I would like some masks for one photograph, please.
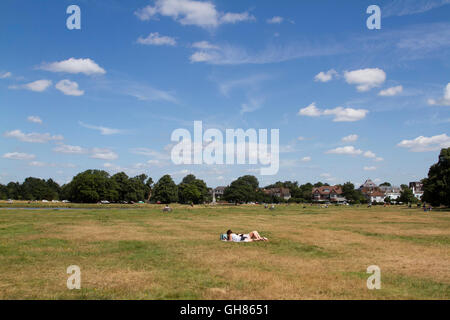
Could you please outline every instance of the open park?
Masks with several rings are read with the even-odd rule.
[[[52,204],[42,205],[15,204],[16,208],[3,201],[0,205],[0,299],[450,299],[450,217],[448,209],[425,212],[419,208],[403,206],[330,206],[326,208],[315,205],[279,204],[271,211],[260,205],[173,206],[173,212],[163,212],[163,205],[74,205],[58,204],[58,208],[52,208]],[[258,230],[261,235],[270,238],[268,242],[237,243],[220,241],[220,235],[229,229],[241,233]],[[377,265],[381,273],[381,290],[369,290],[367,286],[367,267]],[[79,266],[81,273],[80,290],[69,290],[67,286],[67,268],[72,265]]]

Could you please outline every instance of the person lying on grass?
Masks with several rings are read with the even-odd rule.
[[[268,241],[268,239],[264,237],[261,237],[257,231],[250,232],[249,234],[238,234],[234,233],[230,230],[228,230],[225,237],[224,237],[223,241],[243,242],[262,241]]]

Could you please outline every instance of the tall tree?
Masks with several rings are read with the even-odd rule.
[[[450,206],[450,148],[446,148],[441,150],[438,162],[430,167],[427,178],[422,181],[423,183],[424,194],[422,200],[430,203],[435,206],[440,205]]]
[[[94,203],[102,200],[117,201],[119,197],[117,190],[118,186],[115,180],[110,178],[109,174],[105,171],[99,170],[87,170],[76,175],[70,183],[64,186],[63,194],[69,198],[68,200],[75,202],[88,203]]]
[[[256,201],[258,197],[258,191],[259,183],[257,178],[253,176],[247,175],[239,178],[231,183],[229,187],[225,188],[224,193],[224,198],[228,201],[241,202],[245,202]]]
[[[170,175],[165,175],[159,179],[159,180],[155,185],[153,192],[153,198],[155,202],[159,201],[166,204],[173,203],[178,201],[178,190],[177,186],[174,182]]]

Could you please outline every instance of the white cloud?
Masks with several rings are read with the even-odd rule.
[[[299,141],[304,141],[307,139],[305,137],[301,136],[300,136],[296,139]]]
[[[346,72],[344,74],[345,81],[349,84],[353,84],[357,85],[357,90],[361,92],[366,91],[379,86],[385,82],[386,78],[386,73],[382,69],[376,68],[365,68],[367,69],[362,69]]]
[[[11,152],[13,153],[5,153],[3,156],[3,158],[7,159],[16,160],[31,160],[35,158],[35,155],[31,154],[15,152]]]
[[[50,63],[48,64],[43,64],[40,68],[47,71],[56,72],[62,72],[74,74],[82,73],[86,75],[103,74],[107,72],[102,68],[99,65],[89,58],[83,59],[70,58],[63,61]]]
[[[338,108],[331,109],[327,109],[323,111],[324,116],[325,115],[333,115],[336,117],[332,120],[335,122],[352,122],[361,120],[366,117],[366,116],[369,111],[364,109],[356,109],[350,108],[336,107]]]
[[[405,0],[392,0],[394,1],[389,1],[386,5],[382,7],[383,17],[398,16],[403,16],[408,15],[419,14],[445,5],[450,4],[450,0],[417,0],[413,1]]]
[[[158,32],[153,32],[155,33],[151,33],[145,38],[139,37],[137,40],[138,43],[146,45],[153,45],[160,46],[164,45],[171,46],[175,46],[176,42],[175,38],[167,36],[160,36]]]
[[[242,114],[246,113],[253,112],[261,108],[262,104],[264,103],[264,99],[260,98],[249,98],[249,100],[247,103],[243,103],[241,106],[241,108],[240,113]]]
[[[380,157],[377,157],[373,160],[377,162],[384,161],[384,158]]]
[[[357,138],[359,138],[357,134],[352,134],[342,138],[341,140],[344,142],[353,142],[357,140],[359,139]]]
[[[307,157],[304,157],[300,160],[303,162],[309,162],[313,159],[309,156],[305,156]]]
[[[27,165],[34,167],[44,167],[48,165],[48,164],[43,162],[37,161],[33,161],[31,162]]]
[[[173,146],[168,145],[167,148],[166,153],[163,153],[152,149],[146,148],[135,148],[130,150],[130,152],[134,154],[141,155],[158,159],[159,160],[166,160],[170,159],[170,152]]]
[[[57,89],[62,92],[66,95],[76,96],[80,96],[84,94],[84,91],[78,89],[78,83],[66,79],[60,81],[55,85],[56,89]]]
[[[196,62],[206,62],[210,61],[215,57],[211,54],[203,51],[199,51],[194,53],[190,56],[190,61],[195,63]]]
[[[364,152],[363,156],[367,158],[376,158],[376,154],[369,150],[369,151]]]
[[[374,166],[364,166],[364,171],[375,171],[377,168]]]
[[[234,24],[238,22],[249,21],[255,21],[256,19],[252,14],[251,16],[248,12],[245,12],[241,13],[227,13],[220,17],[220,23],[229,23]]]
[[[219,47],[210,43],[207,41],[200,41],[192,44],[193,49],[194,48],[201,49],[218,49]]]
[[[322,115],[322,112],[316,107],[316,103],[314,102],[308,106],[299,110],[298,115],[302,116],[317,117]]]
[[[27,117],[27,119],[29,122],[41,124],[44,122],[39,118],[41,117],[35,116],[31,116]]]
[[[381,96],[394,96],[402,92],[403,90],[403,88],[400,84],[399,86],[396,86],[388,88],[384,90],[381,90],[378,95]]]
[[[78,146],[74,146],[70,145],[60,144],[53,149],[54,152],[68,154],[85,154],[91,156],[89,157],[95,159],[110,160],[114,160],[118,158],[118,155],[109,148],[95,148],[89,149]]]
[[[16,85],[9,86],[10,89],[21,89],[19,88],[25,89],[36,92],[42,92],[52,85],[52,81],[43,79],[41,79],[33,82],[18,86]]]
[[[214,49],[207,49],[194,53],[190,58],[191,62],[203,62],[215,65],[228,65],[251,64],[260,64],[275,63],[307,57],[327,56],[340,53],[346,51],[339,44],[330,46],[319,46],[314,43],[293,43],[285,46],[281,46],[273,44],[267,45],[262,51],[258,52],[248,51],[246,48],[227,44],[224,44]]]
[[[437,151],[441,149],[450,147],[450,137],[446,134],[436,135],[437,136],[428,137],[420,136],[412,140],[402,140],[397,146],[406,148],[413,152],[418,152]]]
[[[173,92],[169,91],[161,90],[148,85],[132,82],[131,83],[127,83],[123,86],[116,89],[120,91],[141,101],[166,101],[174,103],[178,102],[176,97],[175,97]]]
[[[96,159],[110,160],[114,160],[118,158],[118,155],[110,149],[106,148],[93,148],[91,152],[92,152],[91,156],[89,157]]]
[[[349,108],[337,107],[333,109],[329,109],[321,110],[317,108],[315,102],[306,107],[299,110],[298,115],[302,116],[317,117],[324,115],[333,115],[335,116],[333,120],[335,122],[352,122],[362,120],[366,116],[369,111],[364,109],[357,109]]]
[[[333,77],[337,76],[337,72],[333,69],[330,70],[326,72],[321,72],[315,76],[314,80],[317,82],[317,81],[322,82],[327,82],[332,80],[333,78]]]
[[[86,124],[80,121],[79,124],[84,127],[87,128],[100,131],[100,134],[103,135],[111,135],[123,133],[123,130],[111,128],[100,126],[96,126],[88,124]]]
[[[275,16],[271,18],[266,20],[267,23],[272,24],[279,24],[283,22],[284,18],[280,16]]]
[[[57,167],[70,168],[74,168],[77,166],[71,163],[66,163],[60,164],[54,163],[50,163],[38,161],[31,161],[33,162],[29,162],[28,165],[34,167]],[[61,171],[57,171],[58,174]]]
[[[360,155],[364,152],[362,150],[358,149],[357,149],[353,146],[346,146],[344,147],[340,147],[330,150],[326,151],[326,154],[336,154],[355,155]]]
[[[439,99],[440,100],[429,99],[428,102],[431,105],[435,105],[450,106],[450,84],[449,82],[444,90],[444,94],[443,98]]]
[[[27,133],[29,134],[24,133],[20,130],[12,130],[14,131],[9,131],[4,133],[4,136],[8,138],[14,138],[24,142],[37,143],[46,143],[50,141],[59,141],[64,139],[63,136],[59,135],[52,135],[48,133],[40,134],[42,133]]]
[[[242,21],[251,21],[256,20],[254,16],[250,15],[246,12],[240,13],[218,13],[214,4],[208,1],[182,0],[156,0],[154,7],[150,5],[136,11],[135,14],[141,20],[157,19],[158,15],[169,17],[183,25],[193,25],[205,28],[215,28],[221,24],[230,23],[234,23]]]
[[[88,153],[88,149],[80,147],[81,146],[76,146],[61,144],[60,144],[54,148],[53,151],[58,153],[71,154],[84,154]]]
[[[12,73],[10,72],[0,72],[0,79],[3,79],[11,77]]]

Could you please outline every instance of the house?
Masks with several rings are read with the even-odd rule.
[[[424,192],[423,191],[423,183],[421,182],[410,182],[409,185],[409,187],[412,191],[415,197],[420,200],[422,197]]]
[[[221,200],[219,199],[223,198],[225,188],[227,188],[224,186],[219,186],[213,189],[209,189],[209,193],[213,196],[213,203],[214,201],[215,200]]]
[[[289,200],[291,197],[290,190],[287,188],[271,188],[269,189],[263,189],[263,193],[267,195],[273,196],[284,199],[285,200]]]
[[[342,196],[342,188],[339,186],[323,186],[321,187],[313,188],[312,193],[312,197],[313,201],[320,202],[332,202],[341,203],[346,202],[346,198]]]
[[[374,183],[371,179],[367,179],[364,184],[362,184],[359,188],[359,189],[363,194],[369,203],[376,202],[383,202],[386,197],[386,192],[382,190],[382,187],[380,187]]]
[[[380,191],[381,191],[385,193],[385,197],[387,198],[388,196],[391,200],[395,201],[399,198],[401,194],[401,190],[399,187],[391,186],[381,186],[379,187]]]
[[[380,191],[380,189],[371,179],[367,179],[359,188],[363,193],[373,191]]]
[[[364,194],[369,203],[374,203],[372,202],[381,203],[385,201],[386,195],[384,192],[380,191],[371,191],[369,192]]]

